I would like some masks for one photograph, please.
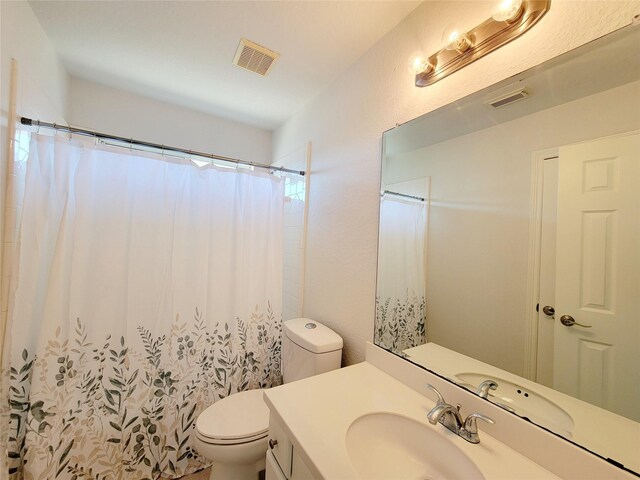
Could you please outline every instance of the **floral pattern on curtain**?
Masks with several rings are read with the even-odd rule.
[[[425,259],[426,211],[425,203],[391,196],[383,196],[381,200],[376,311],[374,330],[374,340],[377,345],[399,353],[406,349],[426,343]]]
[[[378,295],[376,299],[376,318],[374,335],[375,343],[383,348],[399,353],[406,349],[426,343],[426,304],[424,296],[419,297],[415,295],[411,296],[407,295],[403,298],[386,298],[383,303]]]
[[[208,465],[191,446],[196,417],[209,405],[233,392],[281,384],[282,215],[284,190],[282,180],[272,174],[232,171],[210,167],[201,169],[190,164],[98,147],[85,142],[34,135],[31,145],[20,234],[17,282],[11,287],[3,389],[9,401],[3,413],[3,439],[11,479],[141,479],[176,478]]]

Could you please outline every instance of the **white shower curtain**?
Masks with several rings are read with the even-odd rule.
[[[4,380],[10,396],[10,421],[4,430],[12,478],[129,479],[176,477],[203,467],[203,461],[191,447],[195,419],[204,407],[233,392],[280,383],[283,180],[267,172],[239,171],[213,167],[199,168],[184,160],[174,161],[61,137],[32,136],[19,241],[17,273],[11,292],[4,365],[12,366]]]
[[[381,198],[376,308],[375,337],[376,344],[398,352],[425,343],[426,339],[425,328],[425,245],[427,214],[427,209],[424,202],[399,198],[389,195]]]

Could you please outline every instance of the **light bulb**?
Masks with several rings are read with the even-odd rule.
[[[512,22],[518,19],[524,10],[523,5],[523,0],[498,0],[494,6],[491,15],[493,19],[497,21]]]
[[[408,64],[408,68],[409,72],[415,75],[431,70],[433,67],[430,62],[428,57],[421,51],[416,51],[410,56]]]
[[[449,50],[456,50],[460,52],[464,52],[472,45],[466,31],[461,28],[459,24],[454,24],[445,29],[442,36],[442,48]]]

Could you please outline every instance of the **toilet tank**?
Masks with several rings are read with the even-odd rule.
[[[318,322],[307,318],[297,318],[284,322],[282,352],[282,360],[283,382],[287,383],[340,368],[343,344],[342,338],[332,330]]]

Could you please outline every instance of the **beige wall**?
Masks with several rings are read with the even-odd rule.
[[[69,110],[68,121],[73,125],[116,135],[216,154],[261,163],[271,164],[272,158],[271,131],[214,116],[98,84],[93,82],[72,78],[69,87]]]
[[[22,178],[23,168],[9,161],[10,155],[9,128],[17,118],[9,118],[12,105],[16,114],[36,118],[44,118],[63,124],[67,110],[67,97],[68,77],[53,48],[27,2],[21,1],[0,1],[0,215],[0,257],[2,264],[0,282],[0,351],[3,345],[4,325],[7,308],[9,278],[11,273],[11,261],[15,238],[14,224],[21,200],[18,178]],[[15,60],[15,88],[11,90],[12,59]],[[7,189],[8,184],[15,187]]]
[[[3,121],[6,121],[6,115],[9,99],[9,83],[11,59],[15,58],[19,63],[23,78],[28,76],[48,100],[52,107],[60,116],[64,117],[67,110],[67,98],[68,76],[57,56],[52,45],[27,2],[23,0],[0,2],[0,64],[1,88],[0,95]]]
[[[306,225],[307,185],[308,176],[296,176],[292,175],[287,178],[285,190],[283,248],[284,269],[283,274],[283,320],[301,317],[303,309],[304,277],[304,260]],[[275,160],[272,165],[281,166],[291,169],[308,171],[309,167],[308,156],[310,145],[304,145],[284,157]]]
[[[531,30],[523,36],[444,80],[424,89],[414,88],[412,75],[407,71],[407,61],[413,51],[422,50],[430,53],[439,49],[442,31],[450,23],[458,21],[471,26],[488,17],[492,1],[425,2],[392,31],[371,48],[358,62],[274,133],[274,159],[307,141],[313,142],[313,166],[311,176],[305,284],[304,315],[319,320],[336,330],[345,339],[345,359],[348,364],[363,360],[365,341],[372,338],[374,309],[381,133],[395,125],[442,106],[630,23],[634,14],[640,13],[640,1],[572,1],[554,0],[548,14]]]

